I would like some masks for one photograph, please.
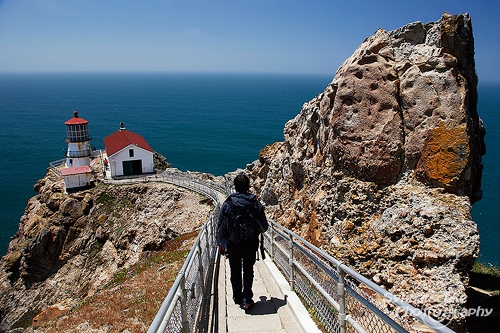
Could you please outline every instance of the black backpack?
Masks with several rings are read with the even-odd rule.
[[[234,215],[233,226],[230,232],[230,238],[231,242],[237,245],[249,243],[257,241],[258,243],[258,237],[261,230],[260,223],[258,220],[258,211],[257,200],[251,207],[247,207],[235,206],[230,196],[226,201],[229,205]]]

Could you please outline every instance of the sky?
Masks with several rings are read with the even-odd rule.
[[[438,20],[445,11],[451,14],[462,14],[467,12],[471,15],[475,44],[476,68],[480,81],[498,81],[500,71],[500,1],[484,0],[465,1],[459,0],[444,1],[436,0],[406,1],[310,0],[59,0],[0,0],[0,73],[21,72],[228,72],[334,74],[343,61],[350,56],[359,45],[379,28],[390,31],[411,22],[420,21],[425,23]]]

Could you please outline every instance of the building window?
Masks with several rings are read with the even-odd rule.
[[[133,149],[129,149],[129,157],[134,157],[134,150]]]

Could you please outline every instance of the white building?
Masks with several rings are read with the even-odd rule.
[[[79,167],[62,168],[61,173],[63,177],[66,188],[67,189],[86,187],[91,186],[91,168],[88,166],[77,166]]]
[[[153,159],[154,151],[145,140],[142,136],[125,129],[122,121],[119,130],[103,139],[111,173],[111,177],[137,175],[150,173],[154,173],[154,163]]]
[[[91,186],[91,171],[90,164],[91,148],[90,143],[91,137],[88,130],[88,121],[78,116],[78,113],[75,109],[73,118],[65,122],[66,128],[66,141],[68,144],[68,148],[66,154],[65,167],[60,170],[63,177],[66,189],[73,189]]]

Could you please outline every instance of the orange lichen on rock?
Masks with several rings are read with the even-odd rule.
[[[313,244],[317,246],[320,242],[321,232],[320,226],[317,219],[316,212],[317,211],[313,211],[310,218],[308,226],[308,233],[307,237]]]
[[[444,123],[440,123],[436,128],[431,131],[423,151],[422,156],[417,165],[416,172],[418,179],[424,182],[427,179],[432,182],[439,183],[447,187],[453,188],[466,170],[470,149],[468,141],[467,131],[465,123],[454,128],[448,128]]]

